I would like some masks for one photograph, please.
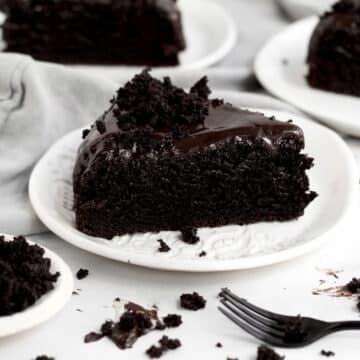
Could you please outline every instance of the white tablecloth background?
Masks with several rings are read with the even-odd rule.
[[[354,276],[360,276],[359,254],[360,246],[358,214],[354,214],[344,232],[321,249],[306,257],[287,263],[256,270],[214,274],[192,274],[161,272],[136,267],[107,260],[87,253],[71,246],[55,236],[48,233],[29,237],[55,251],[66,260],[75,273],[80,267],[89,268],[90,276],[82,281],[76,281],[76,287],[81,289],[78,296],[74,296],[65,309],[47,323],[27,332],[0,340],[0,359],[29,360],[43,353],[54,356],[58,360],[82,359],[86,360],[145,359],[144,350],[160,338],[161,333],[153,333],[139,340],[133,350],[122,352],[106,339],[94,344],[84,345],[82,339],[87,332],[97,329],[104,319],[113,317],[112,300],[116,297],[137,301],[146,306],[157,304],[163,313],[174,312],[183,314],[184,324],[182,328],[166,331],[169,336],[179,337],[183,344],[182,348],[165,356],[174,360],[183,359],[225,359],[229,357],[241,360],[254,359],[259,342],[238,329],[217,311],[218,300],[216,296],[222,286],[227,286],[256,304],[283,313],[308,315],[330,320],[360,319],[354,302],[347,299],[312,295],[312,290],[319,285],[319,280],[325,279],[331,287],[334,283],[343,284]],[[269,37],[286,26],[290,21],[272,0],[217,0],[229,9],[236,19],[239,30],[239,40],[236,48],[219,67],[237,66],[239,81],[229,83],[229,88],[260,90],[251,74],[251,65],[254,54]],[[360,349],[359,332],[348,332],[331,336],[307,348],[296,350],[279,350],[289,360],[320,359],[320,349],[336,351],[336,359],[350,360],[359,358]],[[207,309],[196,313],[182,312],[177,305],[177,298],[182,292],[198,291],[208,299]],[[346,138],[359,164],[360,140]],[[337,281],[320,270],[326,268],[343,271]],[[224,343],[222,350],[215,347],[217,342]]]

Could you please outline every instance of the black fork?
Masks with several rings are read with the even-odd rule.
[[[360,330],[360,321],[327,322],[311,318],[296,316],[287,316],[271,312],[258,307],[239,297],[234,294],[228,289],[223,289],[220,295],[222,306],[218,307],[220,311],[242,329],[260,340],[274,346],[293,348],[306,346],[327,335],[334,332],[346,330]]]

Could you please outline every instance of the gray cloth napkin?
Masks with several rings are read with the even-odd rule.
[[[89,123],[99,115],[107,105],[116,87],[114,83],[105,79],[99,79],[80,74],[61,66],[35,62],[29,57],[11,54],[0,54],[0,61],[0,232],[19,234],[26,234],[40,231],[42,227],[36,218],[28,199],[27,190],[29,175],[34,165],[52,143],[71,130]]]

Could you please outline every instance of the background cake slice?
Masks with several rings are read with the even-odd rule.
[[[333,6],[333,9],[322,16],[312,36],[307,60],[309,68],[309,72],[307,78],[309,84],[313,87],[329,91],[360,96],[360,0],[341,0]]]
[[[109,109],[89,130],[84,131],[85,139],[80,148],[73,176],[74,185],[76,224],[77,228],[87,234],[108,238],[126,233],[153,232],[164,230],[181,230],[202,227],[212,227],[230,224],[247,224],[262,221],[283,221],[297,218],[303,214],[306,207],[317,195],[310,190],[306,170],[312,166],[314,160],[301,153],[304,146],[303,130],[289,122],[281,122],[258,113],[242,110],[217,99],[209,100],[210,91],[205,78],[194,85],[189,93],[172,85],[169,78],[160,81],[153,78],[145,71],[119,90]]]
[[[0,9],[7,14],[7,19],[3,27],[3,35],[7,45],[6,50],[10,52],[26,53],[39,60],[67,63],[144,65],[152,66],[169,65],[175,65],[179,63],[178,55],[186,47],[182,29],[181,15],[175,0],[25,0],[0,0]]]

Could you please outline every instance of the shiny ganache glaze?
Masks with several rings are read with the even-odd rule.
[[[236,138],[240,140],[253,139],[263,139],[270,149],[276,150],[281,140],[289,136],[300,138],[303,142],[303,134],[301,129],[295,125],[287,122],[281,122],[264,116],[263,114],[241,109],[227,104],[214,108],[210,108],[209,116],[205,120],[204,125],[198,127],[186,137],[180,140],[175,142],[175,147],[182,153],[196,150],[213,145],[228,139]]]
[[[173,156],[180,154],[197,151],[223,142],[230,139],[235,139],[239,141],[254,140],[263,140],[271,153],[276,153],[277,148],[283,140],[291,138],[297,140],[300,144],[304,145],[304,138],[302,130],[297,126],[291,123],[278,121],[267,117],[260,113],[243,110],[228,104],[215,107],[210,106],[209,115],[205,118],[204,123],[192,128],[186,137],[178,140],[174,140],[174,147],[172,152],[166,154]],[[117,124],[117,119],[114,115],[111,108],[103,117],[105,128],[105,132],[101,133],[97,130],[96,126],[92,128],[90,132],[80,147],[74,174],[78,174],[91,167],[91,164],[99,155],[108,157],[119,156],[126,158],[131,158],[136,152],[136,145],[133,151],[123,149],[119,143],[117,135],[124,133],[124,130],[120,130]],[[161,141],[169,132],[157,130],[152,136]]]

